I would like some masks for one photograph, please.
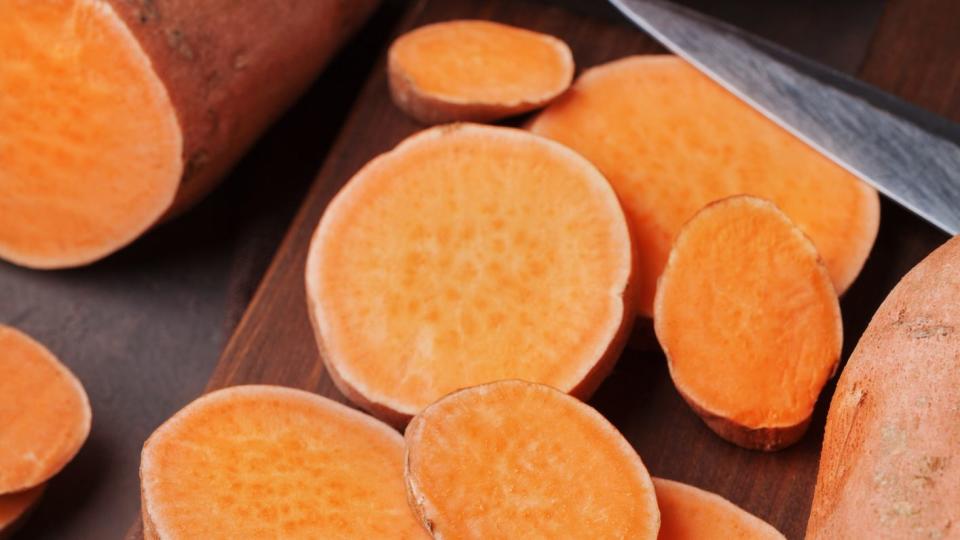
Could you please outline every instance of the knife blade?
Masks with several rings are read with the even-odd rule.
[[[863,82],[814,62],[737,28],[684,7],[659,0],[609,0],[613,5],[643,30],[760,112],[894,201],[950,234],[960,233],[960,125],[912,105]]]

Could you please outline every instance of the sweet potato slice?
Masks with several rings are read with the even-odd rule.
[[[44,347],[28,336],[12,328],[0,325],[0,495],[21,491],[40,485],[58,472],[76,455],[88,436],[91,424],[91,410],[86,393],[77,378]]]
[[[624,344],[633,319],[628,298],[633,268],[629,229],[613,190],[592,164],[562,145],[517,129],[465,124],[438,127],[416,134],[363,168],[330,203],[312,240],[306,274],[310,311],[323,359],[339,388],[351,399],[379,417],[399,426],[431,402],[454,390],[508,377],[546,383],[582,398],[589,396],[610,370]]]
[[[140,469],[144,529],[146,539],[331,538],[379,538],[418,539],[427,537],[406,504],[403,481],[403,439],[396,431],[369,416],[325,398],[304,391],[274,386],[238,386],[211,393],[194,401],[158,428],[144,445]]]
[[[587,405],[548,386],[514,380],[486,384],[455,392],[431,405],[413,419],[406,431],[406,480],[410,503],[435,539],[573,538],[650,540],[656,538],[660,520],[653,484],[639,456],[621,434],[599,413]]]
[[[746,448],[773,450],[792,444],[804,434],[820,392],[839,362],[843,333],[837,294],[812,242],[771,202],[749,196],[735,196],[712,204],[699,212],[681,229],[660,280],[655,301],[654,331],[668,359],[670,373],[679,392],[716,434]]]
[[[530,111],[542,107],[569,88],[574,72],[574,61],[569,47],[562,41],[551,36],[494,22],[475,20],[458,20],[432,24],[418,28],[398,38],[390,48],[388,56],[389,83],[394,102],[417,121],[430,124],[457,121],[490,121]]]
[[[34,268],[58,268],[82,265],[104,257],[134,240],[162,217],[184,209],[205,194],[261,132],[309,82],[344,37],[369,13],[377,0],[353,0],[349,2],[295,2],[291,0],[208,0],[203,2],[102,0],[0,0],[0,205],[0,258]]]
[[[624,204],[634,230],[642,277],[638,286],[637,311],[650,317],[658,277],[662,272],[673,241],[681,226],[704,205],[731,195],[748,194],[772,200],[812,239],[823,259],[838,291],[842,294],[858,275],[874,243],[879,223],[879,199],[874,190],[761,115],[677,57],[669,56],[633,56],[585,71],[569,92],[538,116],[531,126],[533,132],[561,141],[591,160],[610,180]]]
[[[0,540],[10,539],[23,522],[37,502],[45,489],[46,483],[20,492],[0,495]]]
[[[922,261],[903,278],[877,310],[842,372],[828,414],[816,488],[807,531],[807,539],[851,540],[863,538],[889,539],[924,538],[954,539],[960,537],[960,238],[953,238]]]
[[[661,520],[658,540],[785,540],[785,537],[769,524],[749,513],[720,496],[683,483],[657,478],[653,478]]]

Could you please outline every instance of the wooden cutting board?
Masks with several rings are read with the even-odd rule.
[[[724,442],[708,430],[675,392],[660,352],[627,349],[613,373],[591,401],[634,445],[652,474],[686,482],[720,494],[774,525],[790,538],[802,538],[814,486],[826,408],[834,386],[824,391],[809,432],[799,444],[778,453],[747,451]],[[206,390],[247,383],[279,384],[306,389],[344,402],[320,362],[307,315],[302,272],[310,236],[331,196],[367,161],[422,127],[405,118],[390,102],[382,60],[368,82],[249,307],[219,361]],[[900,0],[888,2],[865,53],[837,58],[867,80],[943,114],[960,119],[960,71],[950,57],[960,52],[960,4],[951,0]],[[413,3],[399,31],[435,21],[456,18],[492,19],[557,35],[571,45],[580,69],[630,54],[663,52],[651,39],[602,9],[577,10],[517,0],[436,0]],[[846,358],[876,307],[901,276],[947,237],[885,200],[878,242],[858,282],[843,298]],[[136,526],[130,536],[140,536]],[[943,65],[955,71],[943,73]]]

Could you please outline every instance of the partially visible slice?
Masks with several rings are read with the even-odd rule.
[[[683,483],[653,477],[653,482],[656,489],[657,501],[661,516],[661,524],[658,540],[785,540],[785,537],[769,524],[749,513],[720,496]]]
[[[0,495],[0,540],[5,540],[12,537],[12,536],[20,526],[33,508],[44,491],[46,484],[42,484],[33,488],[15,493]]]
[[[57,473],[76,455],[88,436],[91,424],[91,410],[86,393],[77,378],[46,348],[18,330],[0,324],[0,495],[26,490],[42,484]]]
[[[593,408],[548,386],[513,380],[488,384],[458,391],[429,406],[411,422],[406,432],[406,480],[410,503],[427,529],[437,539],[568,538],[655,540],[660,520],[653,484],[639,456],[617,430]]]
[[[679,392],[710,427],[722,437],[746,448],[775,450],[796,442],[805,432],[819,394],[839,363],[843,334],[837,294],[812,242],[771,202],[748,196],[736,196],[711,204],[694,216],[679,233],[656,292],[654,324],[656,335],[668,359],[670,373]]]
[[[403,484],[403,438],[390,427],[362,413],[315,394],[278,386],[239,386],[213,392],[194,401],[158,428],[144,446],[140,467],[145,537],[149,540],[268,538],[371,538],[421,539],[426,537],[407,505]]]
[[[414,135],[361,169],[329,205],[312,240],[306,270],[307,298],[323,360],[339,388],[355,402],[396,426],[403,425],[425,406],[454,390],[507,378],[518,378],[550,385],[581,398],[589,397],[612,368],[634,320],[628,295],[633,276],[632,248],[625,216],[610,185],[590,163],[564,146],[518,129],[464,124],[432,128]]]
[[[455,121],[490,121],[530,111],[544,106],[567,89],[574,75],[574,61],[569,47],[560,40],[548,35],[489,21],[473,20],[458,20],[432,24],[418,28],[398,38],[391,47],[388,56],[389,81],[393,98],[398,106],[417,120],[431,124]]]

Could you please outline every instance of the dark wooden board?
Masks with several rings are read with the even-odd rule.
[[[826,409],[833,385],[825,391],[808,434],[796,447],[770,454],[744,450],[723,442],[709,431],[681,400],[671,384],[661,353],[628,350],[591,402],[617,425],[638,451],[653,474],[680,480],[715,491],[770,522],[791,538],[802,538],[811,500]],[[207,390],[243,383],[272,383],[304,388],[343,401],[320,362],[307,316],[302,282],[305,253],[313,229],[331,196],[367,161],[421,127],[402,116],[389,101],[382,64],[373,73],[335,147],[305,201],[266,276],[213,373]],[[949,0],[924,0],[924,9],[915,12],[911,0],[890,1],[882,18],[877,4],[854,2],[832,12],[827,3],[803,2],[784,9],[783,3],[749,2],[724,4],[749,5],[772,16],[777,10],[796,9],[783,43],[848,72],[865,74],[867,79],[940,112],[958,116],[956,93],[947,93],[959,75],[957,29],[929,32],[927,24],[934,24],[949,11],[956,19],[956,4]],[[488,18],[551,33],[572,45],[580,69],[628,54],[661,50],[643,34],[607,15],[528,1],[431,1],[414,3],[402,29],[454,17]],[[842,301],[846,331],[845,358],[883,297],[909,268],[947,237],[885,200],[878,243],[861,277]],[[947,65],[934,68],[926,58],[903,51],[904,44],[922,42],[926,51]],[[763,17],[746,18],[758,32],[774,39],[781,37],[777,26],[763,26]],[[689,3],[727,17],[731,13],[713,3],[693,1]]]

